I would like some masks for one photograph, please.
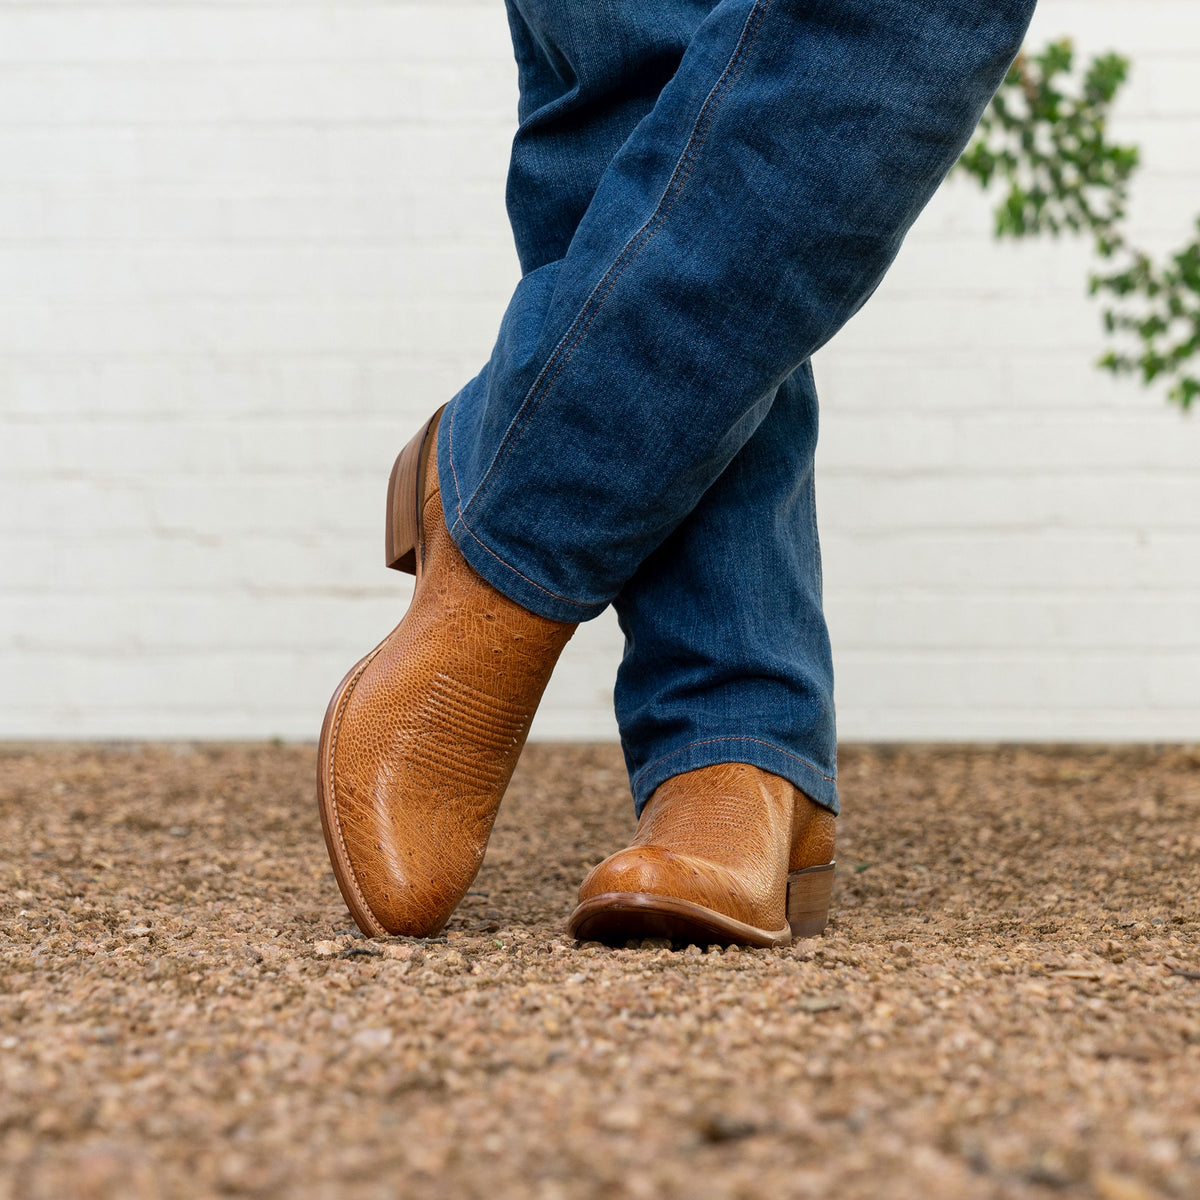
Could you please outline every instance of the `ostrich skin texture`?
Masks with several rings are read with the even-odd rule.
[[[477,875],[496,815],[552,669],[576,626],[541,618],[516,604],[482,580],[466,562],[447,531],[438,489],[435,449],[430,454],[423,505],[424,554],[412,602],[401,623],[344,684],[339,708],[334,711],[326,784],[342,860],[343,892],[348,885],[379,928],[355,914],[366,933],[428,937],[442,928]]]
[[[600,863],[586,877],[579,891],[580,903],[610,893],[641,893],[689,901],[761,930],[785,928],[788,873],[830,863],[835,857],[835,817],[786,780],[751,765],[734,763],[703,767],[668,779],[654,791],[644,810],[631,845]]]

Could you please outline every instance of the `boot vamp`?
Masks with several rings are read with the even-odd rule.
[[[747,864],[740,870],[699,857],[654,846],[631,846],[606,860],[591,872],[580,889],[580,901],[611,893],[632,893],[681,900],[704,907],[754,927],[775,930],[784,924],[784,902],[782,888],[758,864]]]
[[[648,802],[632,845],[602,863],[586,879],[580,893],[581,900],[612,892],[639,892],[690,901],[760,928],[779,929],[785,922],[785,904],[795,790],[789,782],[746,764],[720,764],[681,774],[663,783]]]

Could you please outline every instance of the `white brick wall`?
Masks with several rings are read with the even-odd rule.
[[[382,481],[411,427],[483,361],[516,273],[503,213],[503,177],[515,98],[501,0],[233,0],[167,5],[144,0],[41,0],[0,10],[0,737],[314,737],[327,696],[346,666],[395,622],[406,584],[381,566]],[[1200,415],[1185,420],[1152,395],[1100,375],[1089,365],[1101,350],[1097,311],[1083,296],[1087,256],[1078,245],[993,246],[987,203],[961,182],[937,197],[878,296],[816,365],[824,402],[820,484],[830,619],[837,647],[841,728],[847,738],[1200,738]],[[1194,0],[1042,0],[1034,40],[1071,33],[1085,52],[1116,48],[1137,59],[1117,131],[1145,148],[1133,213],[1139,239],[1161,250],[1183,241],[1200,200],[1200,8]],[[541,736],[606,737],[619,635],[605,618],[578,634],[544,704]]]

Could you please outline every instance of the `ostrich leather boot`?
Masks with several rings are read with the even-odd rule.
[[[437,483],[436,415],[398,458],[389,489],[387,565],[417,574],[411,605],[396,629],[346,675],[329,704],[319,746],[318,799],[325,838],[339,888],[357,924],[367,935],[431,936],[443,927],[476,876],[502,799],[551,671],[576,626],[544,619],[515,604],[479,577],[464,559],[447,531]]]
[[[825,928],[834,873],[835,817],[786,780],[751,765],[734,763],[703,767],[668,779],[655,790],[644,809],[633,844],[596,866],[585,879],[568,929],[579,940],[619,941],[630,938],[663,937],[679,942],[737,944],[764,947],[786,945],[795,937],[814,936]]]

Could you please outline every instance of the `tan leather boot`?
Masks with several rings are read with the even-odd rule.
[[[595,867],[584,880],[568,930],[579,940],[621,941],[628,938],[665,937],[679,942],[738,944],[763,947],[786,945],[795,937],[815,936],[825,928],[834,873],[835,817],[786,780],[747,764],[720,764],[691,771],[667,780],[655,790],[644,810],[632,844]]]
[[[318,795],[323,829],[338,885],[357,924],[368,935],[430,936],[442,928],[476,876],[499,807],[551,671],[575,627],[536,616],[496,591],[469,567],[447,531],[437,484],[435,431],[440,411],[398,457],[389,486],[387,564],[418,576],[411,605],[397,628],[344,678],[330,702],[320,737]]]

